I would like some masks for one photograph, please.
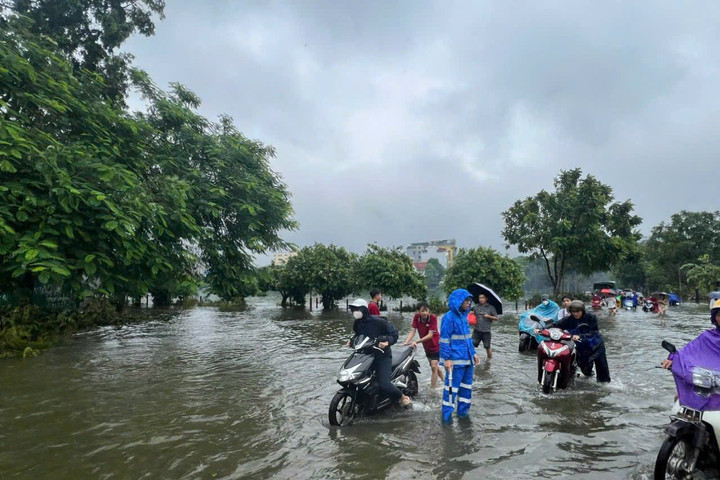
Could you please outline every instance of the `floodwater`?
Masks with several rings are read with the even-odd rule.
[[[624,311],[600,320],[613,381],[605,386],[581,377],[570,389],[547,397],[538,390],[534,355],[517,353],[517,316],[507,315],[493,329],[494,359],[476,367],[471,418],[441,424],[441,389],[430,390],[428,365],[420,348],[420,390],[412,410],[393,409],[340,429],[328,426],[327,407],[337,387],[334,376],[349,350],[343,346],[353,327],[350,314],[340,311],[327,313],[278,308],[275,297],[252,299],[246,311],[222,312],[215,308],[148,312],[148,322],[118,328],[108,327],[79,334],[34,359],[0,360],[0,478],[32,479],[355,479],[547,478],[553,477],[649,479],[675,393],[671,373],[654,367],[666,356],[659,343],[665,338],[681,346],[710,326],[707,305],[671,307],[665,320],[649,313]],[[403,339],[409,330],[412,314],[389,314]]]

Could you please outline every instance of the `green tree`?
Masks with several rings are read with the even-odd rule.
[[[651,230],[651,234],[646,243],[646,256],[648,264],[648,277],[651,288],[667,288],[676,286],[680,289],[688,283],[687,275],[690,270],[683,270],[682,266],[695,261],[707,253],[712,263],[720,263],[720,241],[716,235],[720,229],[720,212],[690,212],[684,210],[672,215],[668,223],[662,222]],[[695,292],[697,298],[699,294],[697,288]]]
[[[447,269],[444,280],[444,289],[447,294],[458,288],[465,288],[475,282],[483,283],[491,288],[504,299],[516,300],[523,296],[522,288],[525,281],[524,271],[520,264],[491,248],[478,247],[474,249],[459,249],[456,255],[452,266]]]
[[[627,256],[625,261],[615,266],[613,273],[620,286],[633,288],[634,290],[641,291],[647,289],[648,267],[645,242],[640,242],[633,254]]]
[[[102,89],[105,96],[117,103],[122,103],[127,92],[132,55],[116,53],[117,48],[135,32],[147,36],[154,35],[153,15],[163,19],[165,0],[137,0],[133,1],[105,0],[5,0],[0,3],[0,28],[6,28],[21,16],[32,21],[27,24],[29,32],[38,37],[45,36],[53,39],[58,48],[72,63],[76,72],[85,69],[103,76]]]
[[[429,290],[435,290],[439,288],[444,277],[446,269],[436,258],[430,258],[426,264],[425,273],[425,281],[426,285]]]
[[[301,275],[301,263],[288,261],[287,265],[272,265],[259,269],[259,277],[261,280],[259,286],[260,291],[266,291],[270,290],[279,292],[282,298],[281,303],[281,307],[287,307],[290,301],[300,304],[305,304],[305,296],[309,293],[309,288],[305,283]]]
[[[687,270],[687,277],[688,283],[700,292],[707,293],[715,289],[720,281],[720,266],[712,263],[709,254],[705,254],[698,259],[698,263],[692,263],[681,266],[681,270]]]
[[[400,249],[383,248],[373,244],[369,244],[365,253],[356,263],[355,273],[356,283],[359,288],[368,290],[374,288],[378,288],[387,296],[393,298],[400,298],[406,295],[418,299],[424,299],[427,295],[427,290],[422,275],[415,271],[412,259]]]
[[[275,151],[259,142],[247,139],[235,129],[227,116],[216,124],[195,113],[200,99],[178,84],[168,94],[157,89],[143,72],[135,71],[134,80],[150,104],[148,113],[131,114],[106,99],[101,79],[87,70],[77,71],[52,42],[31,32],[20,18],[0,31],[0,232],[0,290],[23,290],[28,296],[38,283],[69,290],[78,296],[98,293],[113,297],[119,306],[129,297],[138,298],[151,291],[160,304],[193,290],[189,283],[198,280],[198,271],[206,272],[211,290],[227,300],[254,293],[258,285],[251,262],[252,255],[285,245],[278,233],[296,227],[286,186],[268,164]]]
[[[315,292],[321,295],[324,310],[329,310],[333,308],[336,301],[348,295],[357,289],[354,280],[355,264],[357,260],[357,255],[347,251],[345,248],[332,245],[327,246],[317,243],[310,247],[305,247],[299,250],[297,255],[290,258],[285,267],[288,275],[285,279],[288,283],[284,284],[284,288],[296,292]]]
[[[554,180],[555,192],[541,191],[534,196],[516,201],[511,208],[504,212],[505,227],[502,233],[508,247],[515,244],[520,253],[528,253],[544,260],[548,277],[553,286],[553,295],[557,295],[567,268],[572,265],[581,273],[587,275],[597,271],[607,270],[625,258],[635,247],[641,235],[635,229],[641,222],[640,218],[632,214],[633,206],[630,201],[612,203],[613,197],[611,188],[589,175],[583,178],[580,168],[561,172]]]

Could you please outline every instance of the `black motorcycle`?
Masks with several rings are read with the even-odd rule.
[[[720,474],[720,451],[717,446],[720,439],[720,411],[714,410],[699,411],[685,406],[680,402],[676,402],[670,424],[665,427],[666,438],[661,447],[655,463],[654,476],[655,480],[676,479],[693,479],[702,473],[702,478],[717,478]],[[720,394],[720,384],[715,385],[720,381],[712,371],[698,371],[692,374],[695,392],[701,395]],[[661,346],[673,354],[676,350],[675,346],[664,340]]]
[[[337,381],[342,387],[332,398],[329,408],[329,423],[334,426],[340,426],[349,424],[358,416],[374,413],[391,405],[391,400],[381,393],[377,379],[372,368],[374,353],[378,350],[383,351],[377,345],[377,340],[361,335],[355,338],[351,347],[355,350],[343,364],[339,372]],[[420,373],[419,364],[415,359],[416,347],[407,346],[392,348],[392,365],[391,382],[401,390],[404,395],[414,397],[418,391],[417,373]]]

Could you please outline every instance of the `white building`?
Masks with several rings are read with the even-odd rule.
[[[279,266],[285,265],[290,258],[297,255],[297,252],[289,251],[291,252],[283,252],[274,254],[272,262],[272,265]]]
[[[407,255],[411,257],[415,263],[426,263],[429,259],[433,258],[437,259],[442,266],[446,268],[452,264],[456,243],[455,239],[448,239],[444,240],[415,243],[410,244],[406,249]]]

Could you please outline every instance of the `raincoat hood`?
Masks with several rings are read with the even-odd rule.
[[[464,289],[456,289],[448,296],[447,304],[450,310],[461,315],[464,312],[460,312],[460,308],[463,302],[468,298],[472,296],[468,290]]]
[[[541,317],[555,319],[560,309],[557,303],[551,300],[550,299],[547,305],[541,304],[531,310],[531,312]]]

